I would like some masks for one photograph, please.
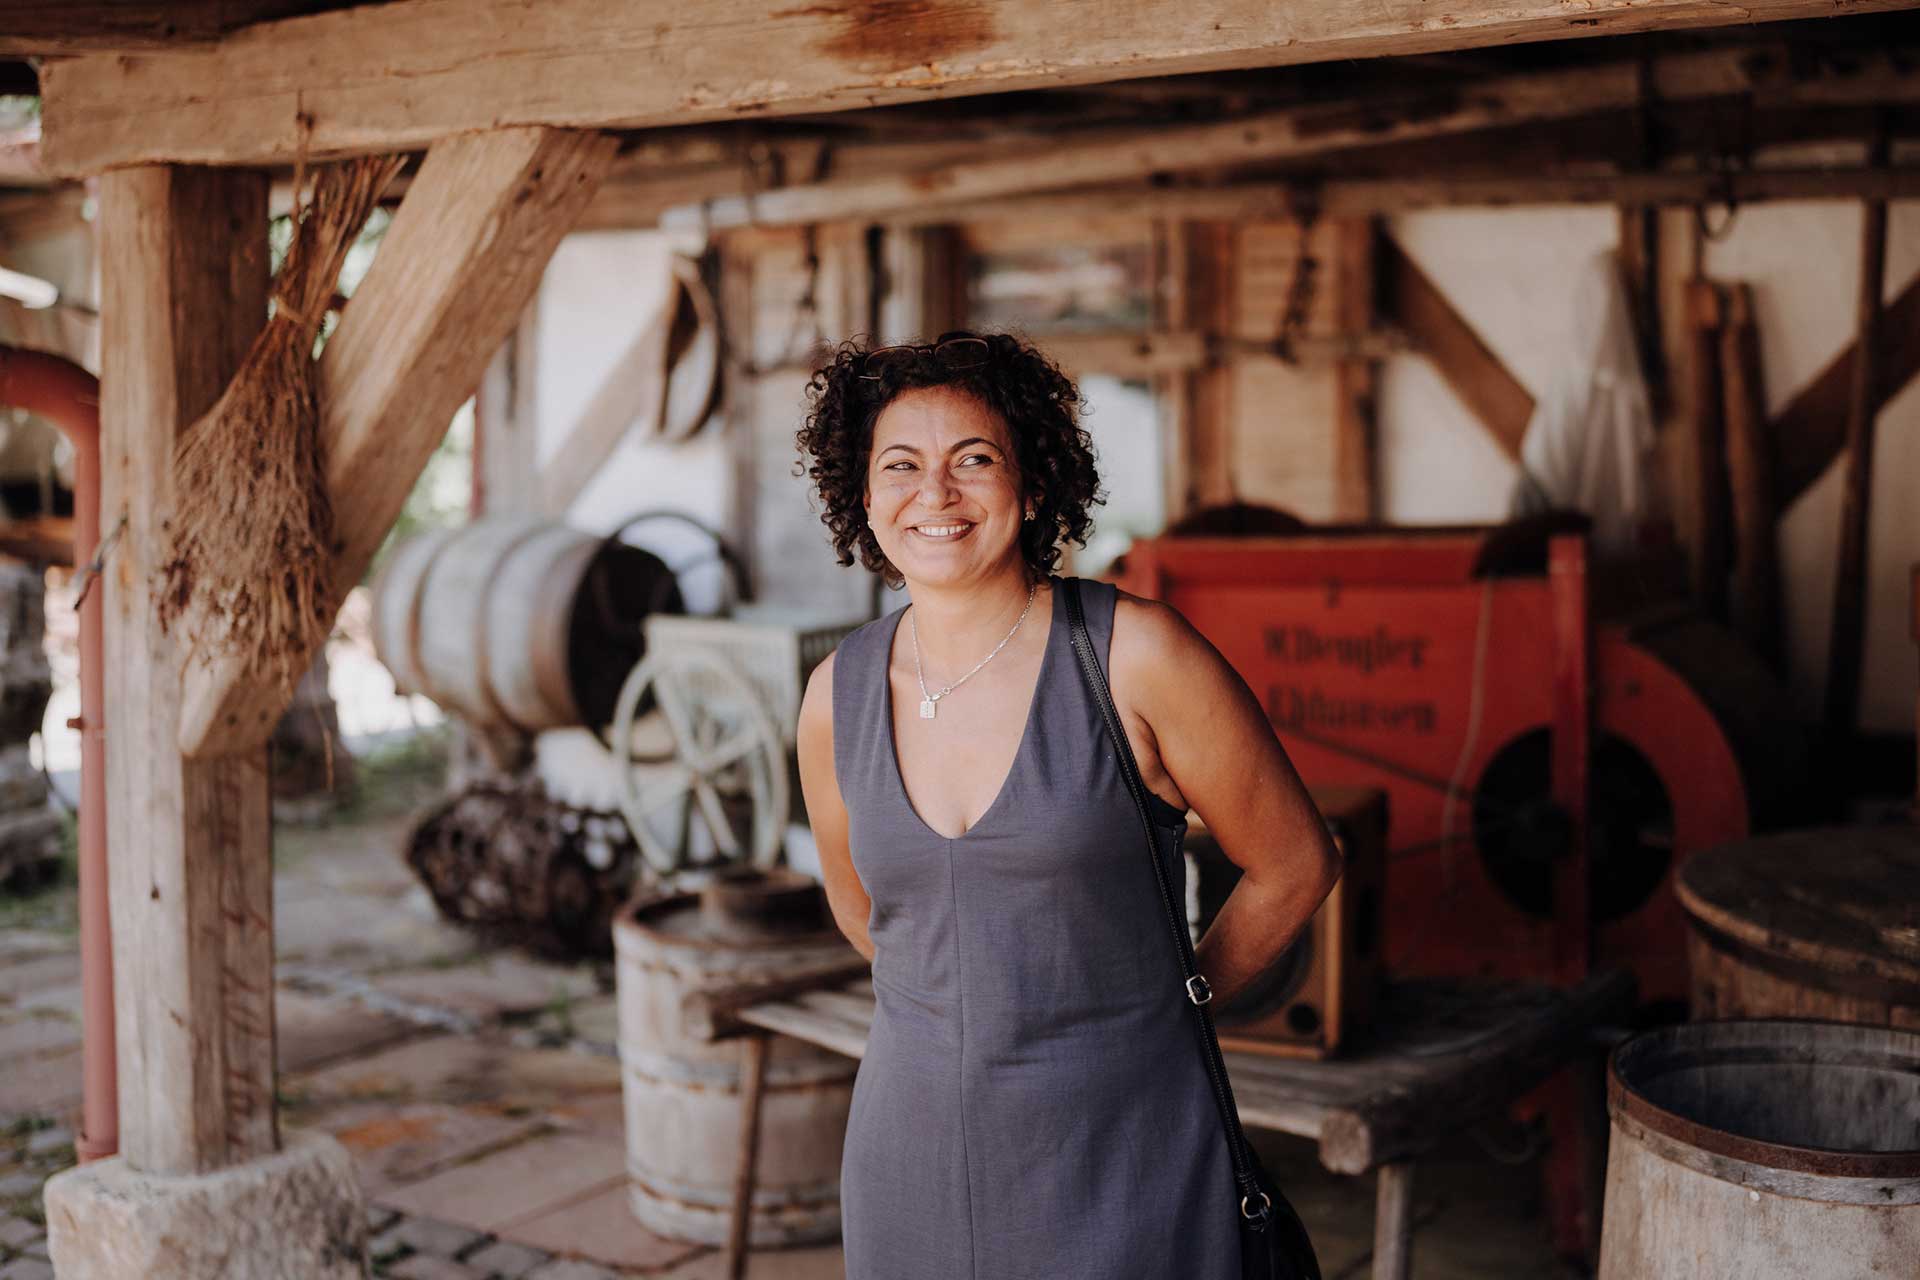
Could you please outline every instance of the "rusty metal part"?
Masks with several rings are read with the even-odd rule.
[[[435,808],[415,827],[407,846],[407,861],[428,889],[443,916],[486,937],[558,959],[605,958],[613,953],[611,921],[644,875],[637,848],[619,813],[580,809],[550,797],[538,782],[486,782],[471,786]]]

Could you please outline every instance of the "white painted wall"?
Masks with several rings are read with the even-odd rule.
[[[1588,256],[1617,242],[1613,210],[1568,206],[1505,211],[1453,210],[1412,213],[1391,219],[1391,233],[1531,392],[1537,395],[1571,346],[1571,282]],[[1753,285],[1769,413],[1776,412],[1851,340],[1858,273],[1859,208],[1831,202],[1759,206],[1741,211],[1723,237],[1707,245],[1704,268],[1711,277]],[[1379,407],[1383,514],[1390,520],[1411,523],[1494,520],[1503,516],[1516,470],[1422,358],[1397,355],[1383,370]],[[1909,631],[1909,566],[1920,558],[1920,390],[1910,385],[1881,413],[1875,458],[1865,656],[1860,723],[1871,730],[1911,731],[1920,670]],[[1779,531],[1792,691],[1802,713],[1817,716],[1823,687],[1839,514],[1840,469],[1836,465],[1784,514]],[[1920,204],[1900,203],[1891,210],[1886,294],[1892,298],[1920,269]]]
[[[537,300],[536,447],[540,464],[550,460],[607,375],[666,299],[669,280],[667,244],[658,233],[639,231],[573,233],[562,241],[545,274]],[[685,443],[671,444],[629,435],[571,504],[565,519],[581,529],[604,533],[639,511],[666,507],[681,511],[723,532],[730,517],[732,486],[723,433],[713,424]],[[674,562],[703,550],[707,544],[697,533],[674,524],[656,522],[635,530],[632,539]],[[697,598],[688,602],[696,609],[712,608],[713,601]]]

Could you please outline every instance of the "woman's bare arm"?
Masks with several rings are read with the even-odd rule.
[[[1326,828],[1252,691],[1218,651],[1172,607],[1122,593],[1117,604],[1109,662],[1115,691],[1125,690],[1129,733],[1148,739],[1134,744],[1145,774],[1163,771],[1191,809],[1199,814],[1224,854],[1244,872],[1197,947],[1197,963],[1218,1001],[1226,1003],[1268,966],[1308,922],[1339,876],[1339,855]]]
[[[830,655],[810,676],[798,719],[797,744],[800,779],[809,822],[818,851],[823,882],[835,922],[857,951],[871,962],[875,951],[867,930],[871,901],[852,864],[848,843],[848,818],[834,766],[832,670],[834,658]]]

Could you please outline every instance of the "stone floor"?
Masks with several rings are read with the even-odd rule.
[[[372,1274],[415,1280],[598,1280],[621,1275],[716,1280],[724,1274],[720,1250],[665,1239],[641,1227],[627,1208],[611,975],[607,970],[549,965],[481,946],[438,920],[399,857],[408,820],[390,812],[330,828],[283,832],[277,851],[278,1030],[283,1124],[330,1131],[356,1156],[369,1200]],[[0,1280],[41,1280],[49,1276],[39,1186],[70,1162],[79,1084],[79,973],[69,905],[54,901],[40,917],[10,905],[0,914],[0,1155]],[[1470,1142],[1421,1170],[1415,1274],[1423,1280],[1566,1277],[1547,1244],[1536,1167],[1525,1150],[1495,1155]],[[1328,1280],[1368,1274],[1372,1183],[1322,1173],[1309,1144],[1258,1134],[1262,1153],[1314,1232]],[[823,1280],[843,1274],[837,1245],[758,1252],[748,1272],[756,1280]]]

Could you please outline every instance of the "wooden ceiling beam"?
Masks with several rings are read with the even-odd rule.
[[[1740,205],[1782,200],[1920,199],[1920,168],[1854,169],[1803,169],[1717,174],[1699,172],[1511,175],[1478,173],[1416,175],[1394,179],[1275,180],[1173,188],[1128,187],[1052,193],[960,204],[929,204],[888,214],[877,220],[895,226],[1109,216],[1159,217],[1234,221],[1291,218],[1308,207],[1325,216],[1365,216],[1433,207],[1495,207],[1552,204],[1601,204],[1633,207],[1731,203]]]
[[[775,7],[749,0],[690,5],[669,0],[408,0],[398,3],[256,24],[204,48],[141,55],[91,54],[47,64],[47,163],[56,173],[79,175],[143,161],[252,165],[290,162],[303,149],[315,156],[414,149],[444,136],[507,125],[635,127],[794,114],[1168,75],[1832,15],[1832,0],[1751,0],[1736,10],[1714,0],[1614,0],[1573,8],[1561,0],[1456,0],[1439,21],[1426,0],[1385,0],[1359,7],[1342,0],[1222,0],[1199,8],[1183,0],[1130,0],[1119,22],[1109,1],[939,0],[901,12],[843,3]],[[1851,0],[1851,12],[1905,9],[1911,0]]]
[[[1631,108],[1643,100],[1647,76],[1640,62],[1620,61],[1500,77],[1465,85],[1430,88],[1397,99],[1361,98],[1302,105],[1221,122],[1110,131],[1011,154],[868,178],[838,177],[744,197],[723,197],[662,215],[664,226],[788,225],[910,213],[931,204],[996,200],[1036,192],[1145,180],[1155,175],[1320,158],[1352,149],[1445,138],[1525,125],[1560,122]],[[1733,48],[1654,59],[1651,77],[1658,100],[1667,103],[1748,95],[1769,105],[1920,101],[1920,72],[1883,53],[1839,66],[1808,69],[1782,48]]]
[[[86,53],[146,53],[212,42],[245,25],[381,0],[172,0],[163,3],[144,0],[76,0],[70,4],[43,0],[0,0],[0,57],[65,56]]]

